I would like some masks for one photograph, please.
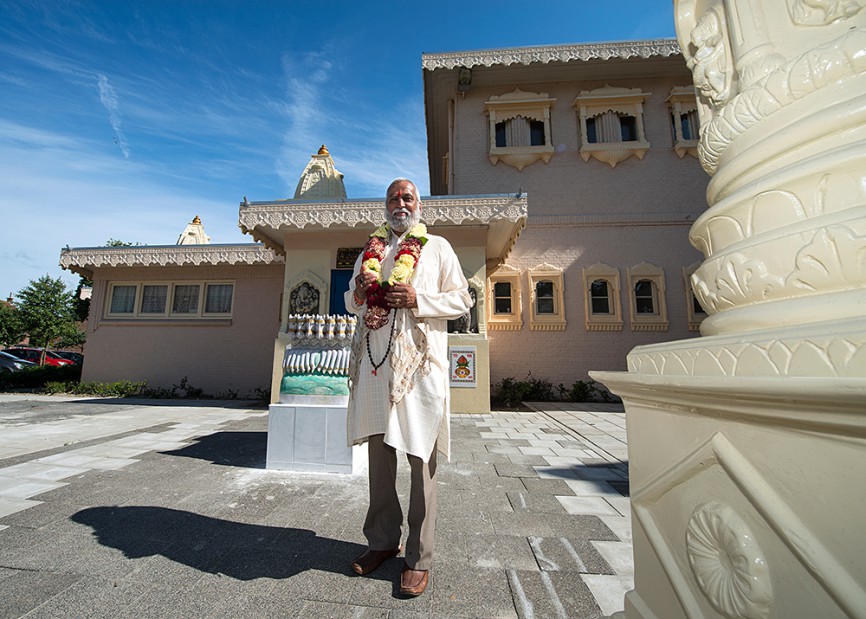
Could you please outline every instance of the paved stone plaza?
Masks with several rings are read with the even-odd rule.
[[[535,405],[536,412],[453,415],[452,463],[440,462],[436,560],[427,592],[417,599],[401,599],[397,584],[401,561],[394,559],[366,578],[353,575],[347,565],[363,548],[362,526],[367,494],[366,477],[294,473],[265,470],[267,410],[233,402],[134,401],[0,395],[0,619],[76,617],[391,617],[571,617],[590,619],[621,610],[623,593],[633,586],[624,413],[620,405],[548,403]],[[401,485],[408,493],[408,466],[401,460]]]

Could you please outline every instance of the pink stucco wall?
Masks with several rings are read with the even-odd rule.
[[[149,387],[170,387],[186,376],[190,385],[203,389],[206,394],[217,396],[234,390],[241,397],[250,396],[258,386],[265,389],[270,387],[274,340],[279,328],[279,307],[284,265],[160,268],[120,268],[100,269],[94,275],[94,295],[91,306],[82,381],[146,380]],[[104,312],[108,283],[120,281],[234,281],[234,302],[231,320],[121,320],[104,318]]]
[[[708,177],[692,155],[681,159],[673,152],[669,110],[665,100],[673,87],[691,84],[683,62],[682,77],[670,77],[574,81],[574,72],[561,81],[548,83],[514,83],[497,86],[475,86],[463,97],[456,97],[453,194],[524,192],[528,194],[528,222],[506,264],[520,269],[523,286],[523,327],[516,331],[490,331],[491,379],[494,383],[505,377],[524,378],[530,371],[533,376],[569,385],[576,380],[585,380],[589,370],[626,370],[626,354],[637,345],[697,336],[697,332],[689,331],[682,268],[701,260],[701,256],[688,242],[689,225],[706,208],[705,195]],[[572,103],[581,90],[590,90],[607,85],[639,89],[652,95],[644,105],[645,132],[651,148],[642,161],[633,157],[613,167],[591,158],[584,163],[579,154],[579,117]],[[488,121],[483,105],[491,96],[510,93],[517,87],[526,92],[545,92],[556,101],[551,110],[552,141],[556,151],[550,163],[537,162],[520,171],[501,162],[495,166],[488,161]],[[646,261],[664,270],[670,329],[665,332],[632,332],[628,310],[627,269]],[[585,330],[583,269],[601,261],[620,270],[623,328],[619,332]],[[529,327],[529,296],[527,270],[544,262],[563,269],[566,327],[565,331],[531,331]]]

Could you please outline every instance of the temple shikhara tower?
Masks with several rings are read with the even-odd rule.
[[[700,124],[699,159],[712,178],[707,191],[708,208],[691,227],[690,240],[705,256],[692,278],[694,292],[709,315],[701,324],[701,338],[637,347],[628,355],[628,373],[593,373],[626,402],[635,559],[635,589],[627,595],[623,616],[632,619],[815,617],[866,617],[866,538],[863,515],[866,510],[866,182],[866,11],[862,0],[674,0],[678,40],[697,87]]]

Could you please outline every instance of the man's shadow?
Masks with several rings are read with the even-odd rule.
[[[100,544],[121,550],[128,559],[159,555],[206,573],[221,574],[243,581],[261,578],[285,579],[307,570],[319,570],[348,575],[353,574],[348,563],[366,548],[359,544],[318,536],[311,530],[286,527],[277,527],[240,523],[167,508],[150,506],[128,506],[124,507],[94,507],[81,510],[70,518],[75,522],[91,527]]]

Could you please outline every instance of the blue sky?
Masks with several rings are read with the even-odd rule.
[[[421,53],[539,45],[674,37],[672,0],[548,0],[544,3],[455,1],[421,2],[332,2],[181,0],[26,1],[4,0],[0,5],[0,214],[0,293],[4,298],[46,273],[75,285],[78,277],[57,267],[60,248],[98,246],[112,238],[152,245],[172,244],[192,217],[199,214],[213,243],[244,243],[252,240],[237,229],[238,204],[242,199],[269,200],[291,197],[303,167],[322,143],[326,144],[344,176],[349,198],[379,197],[388,181],[399,175],[417,179],[422,194],[428,191],[421,63]]]

